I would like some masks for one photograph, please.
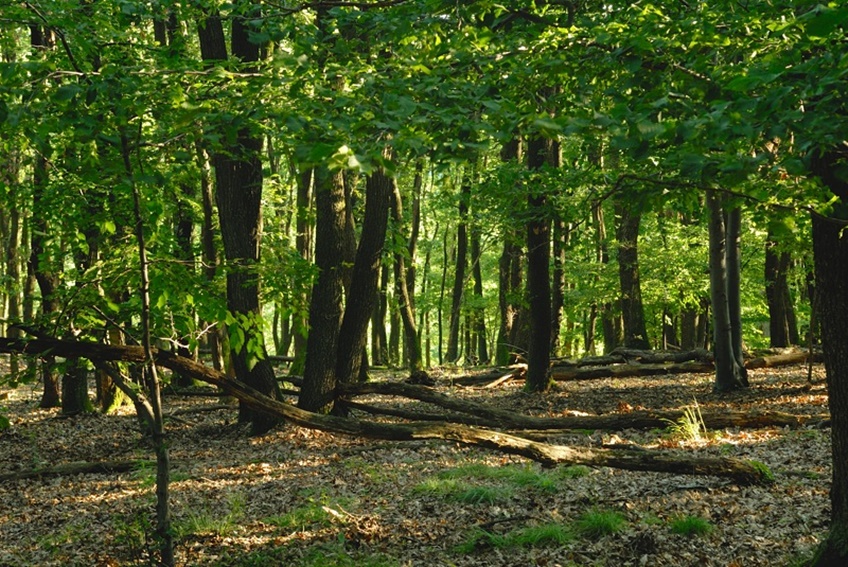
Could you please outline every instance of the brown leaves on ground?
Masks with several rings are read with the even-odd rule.
[[[173,511],[180,565],[587,565],[716,566],[785,564],[810,552],[827,529],[830,467],[829,430],[817,428],[709,431],[702,441],[690,441],[671,431],[570,431],[547,438],[551,442],[581,446],[633,443],[713,456],[731,456],[764,462],[776,475],[774,485],[738,487],[721,480],[612,470],[544,469],[520,459],[439,442],[375,442],[286,426],[258,439],[237,424],[235,407],[191,412],[217,403],[215,399],[167,397],[166,412],[181,411],[168,424],[173,467]],[[129,473],[73,475],[22,480],[0,484],[0,566],[59,565],[101,566],[148,565],[154,498],[152,452],[141,437],[131,408],[115,416],[87,415],[62,420],[55,410],[37,410],[37,392],[20,387],[1,402],[13,426],[0,434],[0,473],[77,461],[139,459],[140,467]],[[701,409],[753,409],[816,415],[827,411],[822,369],[817,369],[818,382],[808,388],[804,366],[751,371],[751,389],[728,396],[713,395],[710,374],[600,380],[559,384],[549,394],[527,394],[513,381],[489,389],[453,387],[443,378],[438,389],[444,393],[538,416],[596,414],[691,407],[695,399]],[[578,521],[599,512],[615,512],[626,520],[623,529],[590,538],[577,530]],[[520,539],[541,526],[559,526],[571,535],[561,540],[540,538],[535,544]],[[433,412],[421,403],[371,396],[366,402]],[[706,521],[709,531],[678,533],[675,522],[690,518]]]

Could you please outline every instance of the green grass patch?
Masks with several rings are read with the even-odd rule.
[[[325,528],[331,526],[339,517],[331,511],[348,506],[350,503],[347,499],[333,500],[324,495],[317,498],[309,498],[308,503],[300,507],[295,508],[284,514],[264,518],[262,522],[290,531],[302,531],[309,529]]]
[[[184,518],[175,520],[173,526],[176,538],[183,538],[193,535],[213,535],[224,536],[231,535],[237,531],[244,516],[245,501],[243,496],[235,494],[226,499],[227,508],[226,512],[205,507],[198,510],[190,510]]]
[[[707,535],[713,531],[714,527],[709,521],[704,518],[696,516],[682,516],[672,520],[669,526],[672,532],[681,535],[689,537],[699,536],[703,536]]]
[[[578,533],[582,536],[589,539],[598,539],[604,536],[611,535],[620,531],[626,526],[626,520],[621,513],[613,511],[598,510],[594,510],[585,513],[576,521],[575,526]]]
[[[571,465],[573,466],[559,467],[556,469],[554,474],[561,479],[573,479],[585,477],[591,474],[592,470],[591,468],[583,465]]]
[[[454,478],[429,478],[412,489],[415,493],[433,495],[450,500],[470,504],[489,504],[505,500],[512,496],[512,490],[505,486],[475,486]]]
[[[555,492],[558,488],[559,481],[584,476],[590,472],[589,468],[580,466],[559,468],[553,471],[541,471],[529,465],[488,466],[478,463],[473,463],[440,472],[438,478],[446,480],[459,480],[471,478],[498,480],[522,488],[527,488],[547,492]]]

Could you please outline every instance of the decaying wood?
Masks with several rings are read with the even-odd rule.
[[[671,363],[680,363],[692,361],[707,362],[713,362],[713,354],[704,349],[695,349],[688,351],[655,351],[631,349],[621,347],[615,349],[605,356],[586,357],[577,360],[559,359],[554,363],[553,367],[571,367],[604,366],[613,364],[636,363],[648,364]]]
[[[478,386],[486,388],[493,388],[511,379],[524,379],[526,375],[527,365],[524,363],[516,364],[495,368],[488,372],[480,374],[469,375],[454,377],[449,380],[452,384],[464,386]]]
[[[348,397],[372,394],[399,396],[426,402],[448,410],[472,416],[470,420],[460,422],[495,427],[529,430],[611,430],[664,428],[682,418],[685,410],[657,411],[634,411],[616,414],[545,417],[529,416],[495,408],[476,402],[454,398],[425,387],[399,383],[374,382],[344,386],[342,393]],[[709,429],[781,427],[799,427],[809,423],[817,423],[828,417],[823,415],[812,416],[770,411],[713,411],[700,409],[705,426]],[[404,416],[394,410],[385,414],[408,418],[414,415],[419,419],[429,420],[425,413],[409,412]],[[377,409],[372,406],[358,408],[377,414]],[[454,417],[447,417],[447,421],[454,421]]]
[[[807,350],[767,356],[763,356],[751,359],[745,362],[745,367],[749,369],[768,368],[808,362],[810,354]],[[823,362],[823,354],[813,352],[812,362]]]
[[[714,371],[714,364],[710,362],[689,361],[680,363],[668,364],[648,364],[630,363],[598,367],[578,367],[574,368],[564,367],[555,367],[551,369],[551,378],[558,381],[589,380],[603,378],[614,378],[654,376],[688,373],[705,373]]]
[[[55,476],[65,476],[79,474],[94,474],[124,472],[135,470],[146,462],[135,460],[118,460],[116,461],[86,462],[73,462],[40,468],[24,470],[0,474],[0,482]]]
[[[610,365],[588,367],[584,365],[576,366],[558,365],[551,368],[551,378],[558,381],[588,380],[604,378],[642,377],[647,376],[668,375],[688,373],[713,373],[715,369],[714,363],[707,357],[694,359],[682,362],[654,364],[656,363],[645,364],[638,362],[610,363]],[[804,362],[808,361],[808,353],[804,351],[791,353],[759,357],[746,361],[745,368],[752,369],[782,366]],[[814,355],[815,360],[822,360],[821,355]],[[653,359],[646,357],[640,360],[648,361]]]
[[[677,474],[718,476],[743,484],[771,482],[771,475],[762,467],[750,462],[729,457],[713,458],[700,458],[670,453],[666,451],[617,449],[596,449],[551,445],[500,432],[447,423],[422,423],[386,424],[307,412],[287,403],[271,399],[245,384],[187,358],[181,357],[171,352],[154,350],[152,354],[155,364],[219,387],[254,409],[278,416],[303,427],[356,436],[389,440],[407,440],[438,439],[483,447],[501,452],[523,456],[546,465],[567,464],[579,464],[591,466],[604,466],[636,471],[657,471]],[[83,357],[98,360],[116,360],[139,363],[146,361],[142,347],[46,339],[25,340],[15,339],[0,339],[0,352],[21,353],[37,356]]]

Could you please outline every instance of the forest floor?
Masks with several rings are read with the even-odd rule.
[[[166,413],[180,412],[167,421],[173,465],[172,502],[179,565],[407,566],[535,565],[550,566],[737,566],[792,565],[807,557],[826,532],[829,512],[830,459],[829,428],[738,430],[711,431],[702,441],[686,440],[674,429],[646,431],[571,431],[546,439],[551,443],[583,446],[627,442],[705,456],[732,456],[764,462],[773,470],[777,482],[768,486],[738,486],[717,478],[573,467],[544,468],[520,458],[437,441],[387,442],[343,437],[287,425],[256,439],[236,423],[236,406],[220,408],[216,398],[167,396]],[[99,566],[148,565],[154,497],[152,451],[141,437],[131,407],[113,416],[94,414],[62,419],[56,410],[38,410],[38,392],[29,385],[0,390],[0,409],[11,421],[11,427],[0,434],[0,474],[68,462],[137,459],[145,463],[128,473],[80,474],[0,482],[0,566]],[[526,394],[518,381],[490,389],[452,387],[447,373],[440,374],[439,391],[529,414],[544,416],[613,413],[635,408],[674,409],[698,403],[701,408],[765,409],[804,414],[827,412],[823,368],[815,367],[813,385],[807,385],[805,366],[751,371],[751,389],[729,396],[714,396],[710,374],[561,382],[547,395]],[[422,410],[422,403],[373,396],[362,401]],[[380,378],[401,379],[386,372]]]

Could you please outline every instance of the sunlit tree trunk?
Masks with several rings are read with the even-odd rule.
[[[468,217],[472,178],[469,165],[467,166],[462,179],[458,208],[459,212],[459,217],[456,234],[456,255],[453,288],[452,292],[448,342],[445,356],[448,362],[458,362],[459,356],[460,322],[462,315],[462,307],[465,284],[468,250]]]

